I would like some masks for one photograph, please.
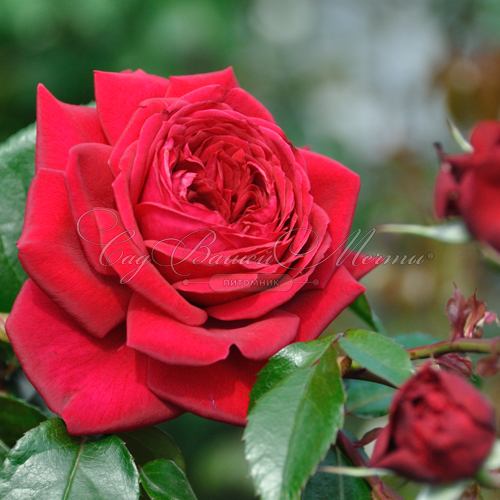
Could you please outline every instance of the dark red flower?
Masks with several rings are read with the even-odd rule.
[[[372,467],[387,468],[407,478],[417,481],[436,484],[453,482],[475,476],[492,448],[495,438],[496,428],[493,408],[476,389],[460,376],[433,368],[429,363],[401,387],[392,404],[389,417],[389,424],[382,431],[377,439],[370,463]]]
[[[141,72],[95,73],[96,108],[63,104],[40,86],[38,97],[36,174],[29,192],[24,230],[19,243],[20,259],[31,279],[25,283],[7,323],[7,333],[27,375],[52,410],[63,417],[71,434],[94,434],[149,426],[188,411],[205,417],[241,425],[245,423],[249,393],[258,372],[272,355],[292,342],[315,339],[339,312],[365,290],[357,280],[375,265],[338,260],[348,236],[359,189],[359,176],[333,160],[292,145],[264,106],[239,87],[231,68],[219,72],[166,79]]]
[[[479,123],[472,132],[470,141],[474,152],[458,155],[442,155],[440,171],[437,178],[435,192],[435,211],[438,218],[459,215],[462,219],[473,236],[478,240],[488,244],[500,253],[500,122],[494,121],[485,121]]]

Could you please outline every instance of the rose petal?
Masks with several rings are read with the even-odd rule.
[[[30,276],[55,303],[82,324],[90,334],[102,338],[108,331],[124,321],[130,295],[130,291],[115,278],[104,276],[96,272],[88,262],[83,250],[69,206],[63,172],[53,170],[39,169],[31,185],[28,197],[26,216],[22,235],[18,243],[20,260],[25,270]]]
[[[118,214],[111,210],[106,212],[98,211],[94,213],[101,236],[102,252],[102,262],[113,269],[127,287],[141,294],[174,318],[186,324],[197,326],[203,324],[208,317],[204,311],[189,303],[166,281],[152,264],[148,254],[143,254],[131,239],[133,232],[124,228]],[[109,228],[109,213],[113,213],[115,217],[114,227]]]
[[[190,412],[203,417],[236,425],[245,426],[249,400],[248,396],[257,378],[257,374],[265,365],[267,361],[256,361],[245,359],[237,349],[233,349],[227,359],[218,362],[204,367],[193,367],[169,365],[150,359],[148,371],[148,387],[161,398],[171,402]]]
[[[87,143],[75,146],[71,149],[68,162],[68,166],[64,174],[74,223],[80,237],[80,242],[90,262],[97,272],[117,276],[111,268],[103,266],[99,259],[102,249],[99,232],[93,211],[102,208],[116,208],[112,186],[114,177],[107,164],[112,148],[112,146]]]
[[[35,162],[37,169],[42,168],[58,170],[65,170],[67,165],[69,150],[75,145],[86,142],[107,144],[101,127],[96,109],[91,107],[70,105],[58,101],[41,83],[38,87],[37,102],[37,135],[36,158]]]
[[[28,378],[41,395],[51,410],[63,416],[70,434],[85,435],[132,430],[153,425],[179,415],[182,411],[178,408],[157,398],[146,386],[147,366],[147,357],[125,346],[125,326],[118,327],[104,339],[96,340],[89,336],[37,287],[32,280],[27,280],[21,291],[7,322],[7,328],[10,340]]]
[[[219,85],[226,89],[230,89],[240,87],[233,73],[232,67],[229,67],[224,70],[210,73],[181,76],[171,76],[170,79],[171,84],[165,97],[180,97],[199,88],[211,85]]]
[[[207,100],[225,104],[234,110],[248,117],[257,118],[276,124],[274,118],[264,105],[247,92],[239,87],[229,89],[220,85],[209,85],[192,91],[183,95],[183,100],[194,103]]]
[[[434,210],[437,218],[440,219],[450,216],[458,215],[457,207],[456,205],[460,190],[460,186],[449,169],[445,169],[442,167],[437,177],[435,186],[434,197]],[[444,164],[450,168],[448,164]]]
[[[331,250],[326,255],[332,254],[333,259],[342,252],[350,232],[360,185],[359,176],[339,163],[329,158],[307,150],[301,149],[301,153],[306,161],[311,187],[310,193],[312,194],[315,203],[325,210],[330,219],[328,230],[332,239]]]
[[[477,239],[487,243],[499,251],[500,247],[500,219],[497,214],[499,213],[500,207],[499,187],[471,173],[467,173],[462,179],[460,195],[458,203],[460,213],[465,223],[473,236]]]
[[[287,302],[294,297],[307,281],[312,268],[309,273],[305,273],[298,278],[294,280],[291,288],[287,282],[282,286],[235,300],[218,305],[207,307],[205,310],[210,317],[225,321],[230,321],[252,319],[259,318]]]
[[[130,304],[127,320],[127,345],[163,362],[170,364],[200,366],[211,364],[228,357],[231,346],[236,345],[245,358],[258,360],[267,359],[291,342],[295,336],[299,325],[299,318],[294,314],[279,310],[273,311],[255,322],[238,322],[226,323],[210,321],[202,327],[194,327],[182,324],[168,316],[148,301],[138,294],[134,294]]]
[[[169,86],[169,79],[147,74],[141,70],[131,73],[118,73],[95,71],[95,92],[97,107],[102,126],[107,138],[112,145],[117,142],[140,103],[148,99],[165,96]]]
[[[368,255],[353,251],[346,253],[346,258],[342,264],[356,280],[359,280],[378,266],[383,263],[384,257]],[[313,275],[310,279],[314,279]]]
[[[500,145],[500,121],[486,120],[477,124],[472,131],[470,141],[475,153],[489,150],[492,148]]]
[[[279,308],[293,313],[299,316],[301,320],[298,333],[293,342],[299,342],[312,340],[318,337],[337,315],[341,312],[361,294],[366,290],[349,272],[346,268],[342,266],[337,271],[324,289],[318,290],[301,291],[289,301]]]

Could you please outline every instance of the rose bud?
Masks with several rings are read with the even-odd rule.
[[[359,189],[359,177],[335,160],[292,146],[267,109],[239,86],[230,68],[214,73],[163,78],[142,72],[95,73],[96,108],[61,103],[40,85],[37,104],[36,173],[28,195],[25,225],[18,245],[20,261],[30,277],[21,290],[5,327],[25,373],[52,411],[63,416],[71,434],[99,434],[151,426],[189,411],[202,417],[245,426],[250,392],[258,373],[271,356],[290,343],[318,338],[327,325],[365,289],[357,280],[377,264],[341,258],[349,234]]]
[[[485,121],[479,123],[472,131],[470,142],[474,152],[457,155],[441,155],[441,167],[436,181],[435,194],[435,208],[436,216],[440,219],[451,216],[461,216],[470,233],[478,240],[485,243],[500,253],[500,121]]]
[[[434,484],[443,484],[474,477],[489,454],[495,439],[495,418],[493,408],[485,398],[461,376],[435,369],[429,363],[401,387],[392,403],[389,416],[389,424],[383,429],[376,442],[370,463],[372,467],[389,469],[411,480]]]

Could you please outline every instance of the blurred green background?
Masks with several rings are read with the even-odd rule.
[[[440,141],[447,152],[458,152],[445,126],[449,115],[465,133],[478,119],[498,118],[500,106],[500,3],[495,0],[251,0],[185,0],[181,1],[105,0],[0,0],[0,141],[35,120],[36,85],[41,82],[60,100],[78,105],[93,100],[93,70],[118,71],[138,68],[163,76],[213,71],[232,65],[242,87],[264,102],[295,146],[309,145],[316,151],[339,160],[361,176],[362,188],[354,227],[365,231],[384,223],[433,223],[432,191],[438,163],[431,143]],[[487,301],[489,309],[500,313],[500,273],[484,259],[475,245],[453,246],[413,237],[377,233],[365,250],[384,255],[434,255],[420,265],[384,265],[364,280],[370,301],[393,334],[422,330],[445,338],[449,325],[443,309],[455,282],[468,297],[477,287],[479,299]],[[200,500],[242,500],[254,498],[240,442],[242,430],[187,415],[164,425],[179,443],[186,455],[191,480]],[[329,327],[331,332],[362,325],[347,311]],[[500,399],[494,378],[490,384],[490,395]]]

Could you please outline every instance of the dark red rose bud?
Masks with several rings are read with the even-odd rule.
[[[376,442],[370,466],[389,469],[411,480],[434,484],[443,484],[475,476],[492,448],[495,438],[495,420],[493,408],[476,389],[461,377],[441,370],[435,370],[429,363],[401,387],[392,404],[388,424],[381,432]]]
[[[468,378],[472,378],[472,364],[471,360],[467,357],[462,356],[456,353],[450,353],[439,357],[434,361],[440,368],[445,370],[451,373]]]
[[[436,181],[434,205],[436,216],[441,219],[446,217],[460,215],[473,236],[478,240],[488,244],[496,250],[500,252],[500,121],[485,121],[479,123],[473,130],[470,141],[474,152],[460,155],[440,155],[441,167]]]

